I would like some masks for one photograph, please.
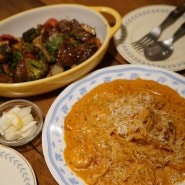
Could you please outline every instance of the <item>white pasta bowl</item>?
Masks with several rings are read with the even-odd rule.
[[[114,80],[120,79],[127,80],[134,80],[138,78],[155,81],[163,85],[166,85],[177,91],[182,97],[185,97],[185,78],[178,74],[164,69],[150,66],[142,65],[134,65],[126,64],[128,65],[113,66],[101,69],[93,72],[89,75],[82,79],[71,84],[62,91],[55,100],[51,106],[46,116],[42,133],[42,145],[45,159],[48,166],[53,176],[59,184],[69,185],[72,181],[76,184],[85,185],[84,181],[72,172],[70,168],[66,163],[64,156],[64,152],[66,145],[64,134],[64,125],[65,119],[68,114],[74,105],[86,94],[99,85],[105,83],[110,82]]]
[[[97,38],[99,38],[102,44],[102,45],[96,53],[84,62],[69,70],[53,76],[48,77],[38,80],[28,82],[14,83],[0,83],[0,96],[9,97],[24,97],[36,95],[48,92],[62,87],[72,82],[81,77],[89,72],[98,65],[105,54],[110,40],[113,35],[119,28],[121,24],[121,18],[118,12],[112,8],[106,7],[89,7],[81,5],[73,4],[56,4],[58,5],[53,5],[37,8],[20,13],[10,17],[0,22],[0,35],[5,34],[10,34],[17,37],[22,35],[23,32],[31,28],[43,23],[50,18],[54,18],[58,20],[67,19],[76,19],[80,23],[86,24],[95,29]],[[115,20],[115,23],[112,27],[103,14],[104,13],[110,14]]]

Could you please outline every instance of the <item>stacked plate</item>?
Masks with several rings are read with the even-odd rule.
[[[139,52],[132,47],[131,43],[136,41],[160,24],[169,13],[176,8],[174,6],[164,5],[154,5],[152,6],[148,6],[137,9],[125,15],[122,19],[122,25],[120,29],[116,33],[114,36],[114,41],[117,49],[121,56],[125,59],[132,64],[145,64],[150,66],[154,66],[166,69],[173,71],[179,71],[185,69],[185,55],[184,51],[185,45],[185,37],[183,37],[174,43],[174,51],[172,55],[168,59],[155,62],[150,61],[145,58],[143,52]],[[161,37],[158,39],[163,40],[170,38],[177,29],[185,20],[185,14],[174,23],[163,31]]]

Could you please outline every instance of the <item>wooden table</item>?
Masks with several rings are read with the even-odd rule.
[[[157,4],[162,4],[177,5],[182,1],[180,0],[138,0],[134,1],[126,0],[95,0],[91,1],[83,0],[0,0],[0,20],[1,20],[11,15],[15,14],[19,12],[33,8],[47,5],[51,4],[68,3],[75,3],[87,5],[106,6],[111,7],[115,9],[123,16],[129,12],[137,8],[148,5]],[[24,156],[30,163],[36,175],[37,179],[39,185],[56,185],[57,183],[51,174],[45,162],[42,148],[41,133],[35,140],[28,144],[23,146],[14,148]],[[55,99],[59,94],[63,90],[58,88],[58,90],[42,95],[27,98],[25,98],[34,102],[42,109],[44,116],[46,116],[48,110]],[[106,54],[99,66],[96,68],[101,68],[107,66],[125,64],[127,63],[117,52],[112,40],[111,39],[110,45]],[[0,96],[0,103],[7,101],[8,99]],[[181,71],[177,73],[185,76],[185,71]]]

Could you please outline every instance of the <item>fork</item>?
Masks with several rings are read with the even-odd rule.
[[[185,1],[184,3],[178,6],[172,11],[169,13],[167,17],[163,20],[161,24],[160,24],[150,32],[148,33],[140,39],[130,44],[136,49],[136,50],[141,51],[148,45],[157,40],[160,36],[163,30],[169,26],[177,20],[185,11]]]

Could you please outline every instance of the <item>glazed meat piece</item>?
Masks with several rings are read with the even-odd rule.
[[[65,42],[60,45],[57,55],[56,59],[56,63],[63,67],[67,67],[71,68],[73,66],[77,64],[79,64],[86,60],[91,56],[98,50],[99,46],[97,40],[93,39],[96,37],[93,33],[92,28],[86,26],[86,28],[91,29],[91,30],[86,31],[85,26],[84,27],[80,24],[74,19],[71,21],[63,20],[59,22],[59,30],[67,35],[71,35],[68,39],[65,36]]]
[[[17,63],[14,73],[14,82],[22,82],[27,81],[27,72],[26,63],[22,60],[21,60]]]
[[[95,53],[98,49],[97,45],[92,43],[86,43],[75,46],[68,43],[63,43],[60,47],[58,52],[57,54],[56,63],[61,66],[64,67],[72,67],[73,65],[77,65],[81,63],[89,58]]]
[[[56,63],[63,67],[72,67],[76,62],[76,51],[74,46],[66,42],[62,44],[61,45],[57,54]]]
[[[81,24],[80,24],[74,19],[71,21],[63,20],[59,22],[59,28],[61,32],[65,33],[69,33],[75,37],[77,39],[83,42],[85,42],[89,40],[90,38],[94,36],[91,32],[87,31],[83,28],[82,28]]]
[[[95,53],[98,49],[97,45],[88,43],[86,43],[79,45],[76,49],[77,53],[77,57],[78,59],[77,64],[79,64],[86,60]]]
[[[58,26],[61,32],[64,33],[71,33],[73,28],[72,22],[65,19],[60,21]]]
[[[92,37],[94,36],[89,32],[82,28],[82,26],[75,20],[73,20],[72,23],[73,23],[73,27],[72,34],[74,34],[76,38],[83,42],[89,41],[88,40]]]
[[[8,75],[4,74],[0,74],[0,83],[12,83],[12,78]]]

